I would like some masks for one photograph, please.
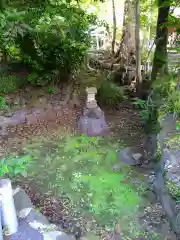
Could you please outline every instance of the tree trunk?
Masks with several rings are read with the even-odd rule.
[[[169,1],[163,0],[159,0],[158,3],[158,8],[159,6],[158,13],[157,25],[156,34],[156,47],[154,55],[153,63],[153,67],[151,75],[151,79],[153,83],[156,79],[158,73],[164,74],[164,73],[168,72],[167,60],[168,60],[167,52],[168,34],[168,29],[166,25],[166,23],[168,19],[170,8],[170,3],[167,2]]]
[[[135,4],[136,14],[136,26],[135,30],[136,46],[136,88],[138,92],[139,97],[141,93],[142,78],[141,73],[141,59],[140,42],[140,0],[136,0],[136,6]]]
[[[135,48],[136,50],[135,43],[135,1],[133,0],[126,0],[124,6],[124,17],[123,30],[122,39],[120,44],[120,48],[118,50],[116,54],[116,57],[119,59],[116,61],[120,62],[121,67],[122,67],[134,64],[135,56]],[[118,57],[117,55],[118,52]]]
[[[116,15],[115,4],[115,0],[112,0],[112,6],[113,20],[113,31],[112,46],[112,54],[114,54],[115,43],[116,39],[116,28],[117,30],[116,21]]]

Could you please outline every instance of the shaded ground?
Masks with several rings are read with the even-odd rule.
[[[109,125],[111,129],[111,133],[114,140],[115,139],[123,141],[125,145],[130,146],[135,146],[143,144],[145,137],[143,125],[139,115],[139,111],[129,102],[125,101],[118,106],[118,110],[113,110],[105,109],[106,118],[108,121]]]
[[[161,221],[165,216],[161,207],[147,194],[144,198],[142,195],[147,174],[134,172],[129,168],[124,168],[119,172],[113,172],[112,165],[118,161],[116,151],[126,145],[137,145],[142,144],[144,135],[143,132],[143,127],[138,114],[139,113],[126,104],[119,106],[119,111],[104,110],[111,129],[111,133],[107,138],[97,143],[96,138],[94,143],[84,138],[84,142],[78,143],[73,141],[72,133],[77,132],[76,124],[79,111],[74,109],[69,120],[65,119],[63,128],[57,123],[52,122],[50,123],[45,122],[38,125],[26,125],[26,124],[9,129],[9,136],[2,140],[1,149],[2,155],[14,152],[15,155],[27,154],[32,156],[35,162],[29,172],[27,179],[16,179],[17,183],[24,187],[38,209],[44,213],[53,222],[57,224],[62,228],[78,236],[85,232],[96,233],[96,237],[99,237],[107,239],[112,238],[112,230],[115,223],[120,222],[121,228],[127,239],[136,239],[135,235],[142,236],[145,232],[147,237],[143,239],[162,239],[158,236],[153,236],[154,229],[162,226]],[[137,220],[138,215],[147,220],[146,226],[141,229]],[[138,206],[141,202],[142,211],[137,213]],[[64,135],[69,136],[68,140],[64,140]],[[149,226],[153,221],[156,227]],[[144,206],[148,209],[144,213]],[[92,239],[90,236],[85,239]],[[151,199],[153,203],[148,203]]]

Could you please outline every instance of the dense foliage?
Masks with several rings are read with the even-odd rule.
[[[21,61],[30,71],[36,73],[28,77],[30,81],[41,84],[51,79],[55,75],[67,76],[80,65],[90,44],[89,30],[89,26],[95,22],[95,16],[86,14],[83,10],[72,3],[68,2],[53,1],[53,3],[46,1],[28,1],[25,6],[19,1],[13,1],[13,4],[7,2],[6,7],[0,12],[0,30],[1,34],[0,39],[0,51],[4,61],[9,60],[14,61]]]

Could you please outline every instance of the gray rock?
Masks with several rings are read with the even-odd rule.
[[[96,106],[98,107],[87,109],[89,108],[85,108],[83,112],[83,116],[85,116],[89,118],[101,119],[99,118],[104,117],[104,112],[99,108],[101,107]]]
[[[119,171],[121,169],[121,165],[122,164],[118,163],[114,165],[113,166],[113,170],[115,171]]]
[[[35,229],[30,226],[25,220],[21,219],[19,222],[18,232],[8,237],[10,238],[7,239],[12,240],[45,240],[42,233],[41,233]],[[54,238],[53,240],[55,240]]]
[[[74,240],[76,239],[72,236],[60,231],[53,230],[53,227],[55,226],[49,225],[43,225],[36,221],[30,222],[28,222],[24,219],[20,219],[19,222],[18,231],[14,234],[8,237],[10,238],[7,239],[12,240]]]
[[[120,162],[128,165],[138,165],[142,164],[142,163],[145,158],[144,154],[145,156],[144,149],[141,147],[129,147],[125,148],[119,151],[119,158]]]
[[[47,232],[43,233],[44,240],[52,239],[53,240],[75,240],[75,238],[74,238],[70,235],[67,234],[63,232],[57,231],[49,231],[51,232]]]
[[[11,125],[16,125],[25,123],[26,120],[25,115],[25,111],[23,110],[19,110],[15,112],[12,117],[8,118],[6,116],[5,121],[5,122],[8,126]]]
[[[5,112],[4,115],[6,117],[12,117],[14,113],[12,113],[14,112],[9,110]]]
[[[26,216],[26,221],[30,223],[30,222],[35,221],[37,221],[38,222],[46,225],[50,223],[49,222],[46,217],[39,212],[38,213],[35,209],[31,209],[31,210],[27,217]]]
[[[27,208],[25,209],[29,208],[33,208],[33,205],[30,199],[23,189],[18,187],[18,189],[17,187],[14,191],[14,202],[16,210],[18,213],[24,209]]]
[[[76,240],[73,236],[57,230],[59,229],[54,225],[49,224],[49,222],[45,216],[38,212],[34,209],[30,199],[23,189],[22,189],[18,187],[13,192],[14,201],[16,210],[18,214],[19,220],[18,232],[8,237],[9,240]]]
[[[140,153],[134,153],[133,152],[132,157],[136,162],[139,161],[140,161],[140,159],[144,156]]]
[[[165,164],[166,176],[167,181],[171,181],[176,184],[177,187],[180,188],[180,153],[179,144],[175,140],[169,147],[169,140],[174,139],[172,138],[178,134],[179,134],[179,130],[176,130],[176,119],[174,115],[173,114],[169,114],[164,117],[161,122],[162,129],[158,137],[159,142],[161,147],[162,155],[163,160]]]

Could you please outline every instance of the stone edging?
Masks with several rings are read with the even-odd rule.
[[[16,111],[8,117],[4,116],[0,116],[0,125],[1,129],[0,131],[0,135],[6,135],[7,133],[7,127],[13,126],[15,125],[28,124],[28,125],[41,123],[42,122],[54,122],[63,123],[64,119],[65,123],[69,123],[74,116],[74,114],[73,109],[68,106],[60,106],[62,105],[53,106],[49,105],[51,106],[47,106],[47,108],[33,108],[29,110],[18,110]]]
[[[43,215],[40,212],[36,211],[30,199],[23,189],[19,187],[17,187],[14,191],[14,202],[16,211],[18,218],[19,223],[18,232],[10,236],[8,236],[8,240],[28,240],[26,239],[33,240],[75,240],[75,237],[59,230],[57,226],[49,223],[48,219]]]
[[[165,184],[164,176],[166,169],[165,171],[165,166],[170,157],[170,154],[167,155],[169,152],[166,145],[166,133],[163,133],[163,129],[162,129],[157,140],[160,146],[161,154],[161,158],[160,162],[157,163],[155,167],[155,179],[153,184],[154,190],[156,194],[158,199],[163,207],[169,220],[172,229],[174,233],[178,236],[180,236],[180,212],[176,210],[178,205],[176,204],[175,199],[174,201],[171,195],[170,195],[166,185]],[[162,133],[162,137],[160,136]],[[171,116],[166,116],[169,117]]]

